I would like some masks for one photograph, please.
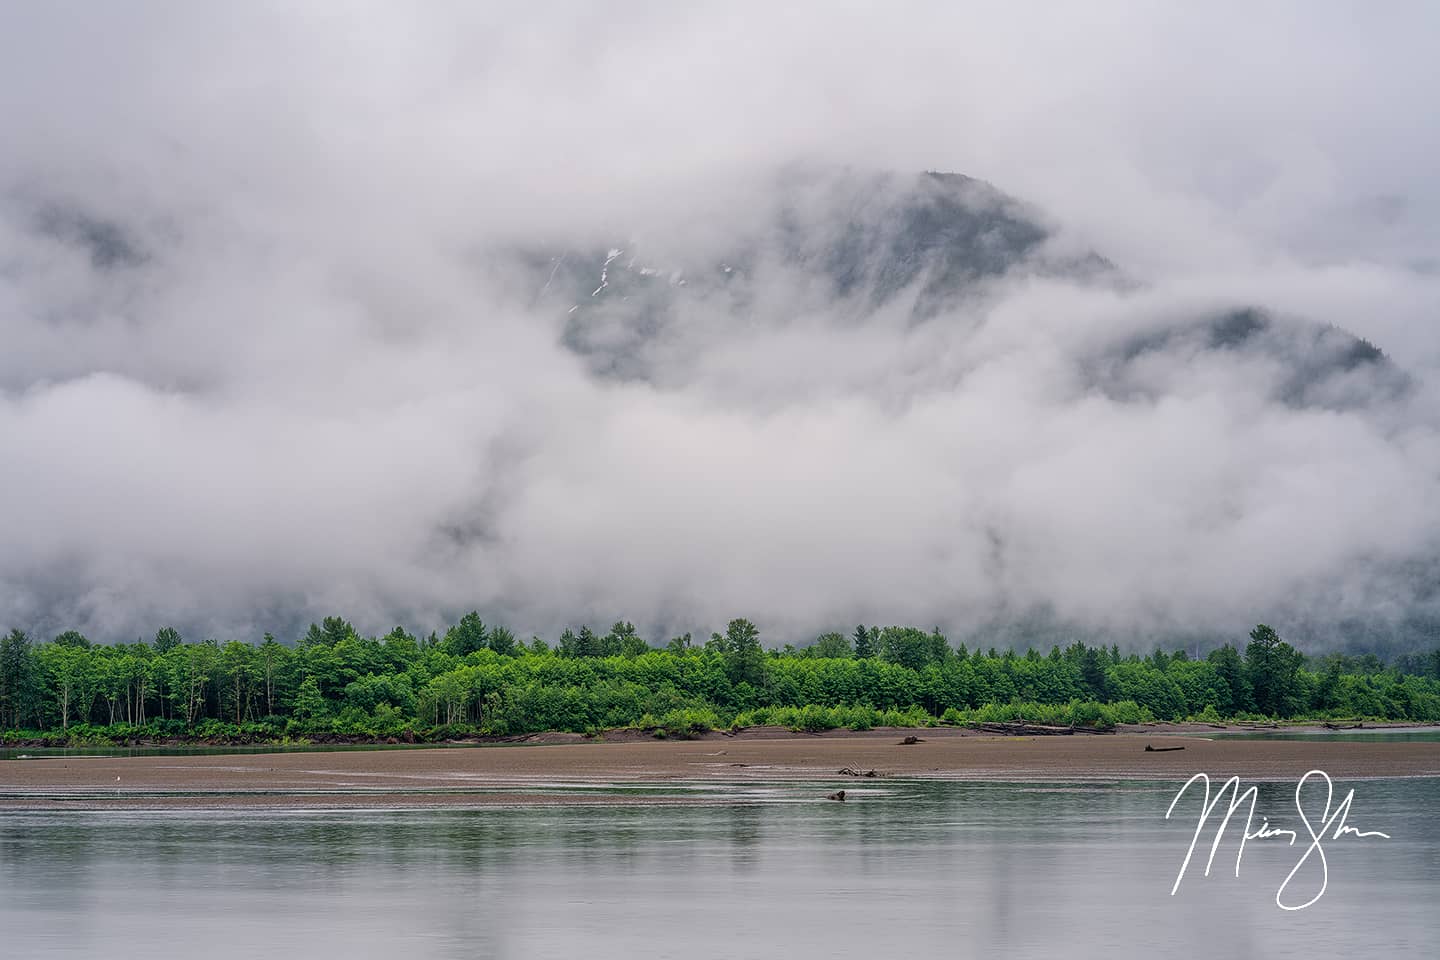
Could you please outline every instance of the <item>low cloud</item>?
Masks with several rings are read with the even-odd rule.
[[[0,623],[123,641],[173,622],[192,634],[254,637],[339,611],[369,630],[435,627],[474,607],[525,632],[630,618],[656,638],[748,615],[773,643],[856,622],[940,624],[962,636],[1082,630],[1149,644],[1157,636],[1226,634],[1270,618],[1313,646],[1376,629],[1386,644],[1420,642],[1434,617],[1440,483],[1437,195],[1428,167],[1440,135],[1424,95],[1435,15],[1421,9],[1350,19],[1345,7],[1304,5],[1236,16],[1112,5],[1079,15],[820,6],[795,12],[579,6],[523,16],[436,6],[335,16],[323,5],[197,11],[158,2],[117,13],[62,4],[11,12],[0,36],[0,112],[8,129],[0,170]],[[912,276],[891,226],[924,169],[985,178],[1007,195],[974,194],[1004,261],[932,294],[933,263]],[[1378,362],[1348,360],[1354,334],[1386,352]],[[1259,325],[1232,344],[1222,332],[1250,307]],[[1005,223],[1038,229],[1033,247]]]

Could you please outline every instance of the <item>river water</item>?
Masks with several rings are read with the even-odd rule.
[[[0,957],[606,958],[1095,957],[1440,957],[1440,779],[1337,781],[1336,803],[1353,787],[1349,825],[1389,833],[1392,839],[1345,837],[1325,843],[1329,887],[1313,907],[1291,912],[1276,907],[1276,890],[1305,847],[1274,838],[1247,843],[1238,880],[1233,874],[1238,835],[1228,835],[1209,878],[1202,876],[1210,831],[1175,896],[1170,891],[1195,828],[1200,796],[1189,794],[1165,820],[1177,783],[978,783],[892,780],[855,786],[843,804],[820,799],[833,785],[795,783],[695,788],[691,802],[624,806],[602,798],[570,806],[362,811],[211,810],[172,812],[0,811]],[[1291,783],[1262,784],[1257,811],[1277,827],[1302,830]],[[1309,899],[1320,883],[1319,858],[1312,858],[1286,894],[1292,904]]]

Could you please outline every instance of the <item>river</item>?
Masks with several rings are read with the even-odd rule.
[[[1303,850],[1280,839],[1250,841],[1237,879],[1233,874],[1238,835],[1223,844],[1210,877],[1202,877],[1210,833],[1176,894],[1170,891],[1196,825],[1199,796],[1186,796],[1169,822],[1164,816],[1178,783],[1029,784],[890,780],[855,787],[844,804],[821,799],[818,785],[795,783],[697,787],[692,802],[623,807],[612,803],[450,810],[0,811],[0,955],[7,957],[168,957],[645,958],[846,958],[1026,956],[1070,958],[1432,956],[1439,941],[1440,779],[1338,781],[1339,791],[1356,790],[1349,823],[1392,839],[1346,837],[1325,843],[1329,887],[1315,906],[1297,912],[1278,909],[1275,891]],[[1258,810],[1275,826],[1298,829],[1293,783],[1262,784]],[[1319,883],[1318,857],[1293,883],[1291,902],[1304,901]]]

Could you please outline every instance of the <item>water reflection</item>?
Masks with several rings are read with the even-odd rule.
[[[1173,899],[1168,893],[1194,824],[1198,798],[1179,822],[1162,819],[1177,784],[1012,784],[896,781],[841,804],[822,801],[819,784],[746,785],[748,802],[714,806],[582,806],[436,811],[0,812],[0,936],[6,957],[199,955],[221,957],[282,954],[360,957],[874,957],[983,955],[1321,957],[1382,949],[1392,956],[1429,956],[1440,929],[1431,905],[1440,875],[1439,780],[1392,780],[1337,784],[1356,787],[1355,818],[1397,838],[1384,846],[1333,845],[1330,890],[1318,906],[1297,916],[1274,908],[1274,890],[1299,853],[1279,844],[1248,846],[1240,880],[1231,876],[1233,845],[1206,880],[1198,863]],[[1293,784],[1262,784],[1260,808],[1274,823],[1293,819]]]

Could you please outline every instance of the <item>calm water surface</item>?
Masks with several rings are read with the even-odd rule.
[[[895,781],[858,786],[845,804],[818,800],[833,784],[746,785],[711,793],[708,805],[628,807],[609,805],[429,811],[0,812],[0,957],[49,957],[762,958],[1043,957],[1432,957],[1440,955],[1440,779],[1338,781],[1356,792],[1350,824],[1392,834],[1393,840],[1347,838],[1326,843],[1330,888],[1314,907],[1286,913],[1274,905],[1275,890],[1302,851],[1275,840],[1248,843],[1239,879],[1232,876],[1235,842],[1226,841],[1210,878],[1202,877],[1203,849],[1175,897],[1169,891],[1194,829],[1198,797],[1184,801],[1175,821],[1163,818],[1178,783],[995,784]],[[1292,782],[1262,786],[1259,810],[1276,826],[1298,829]]]
[[[1228,740],[1276,740],[1315,741],[1338,740],[1350,742],[1440,742],[1440,730],[1432,726],[1420,729],[1396,729],[1392,730],[1376,729],[1292,732],[1282,731],[1235,732],[1217,731],[1213,734],[1201,734]]]

